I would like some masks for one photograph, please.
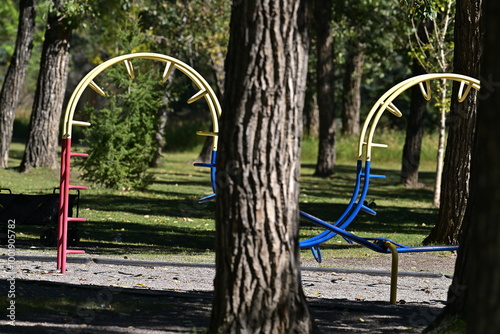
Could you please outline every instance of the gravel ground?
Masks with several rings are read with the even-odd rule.
[[[35,325],[37,333],[60,333],[64,331],[72,333],[155,333],[202,332],[209,322],[215,270],[213,264],[150,262],[121,257],[77,256],[69,256],[66,275],[55,272],[55,258],[18,256],[15,263],[18,313],[15,327],[9,326],[3,321],[0,333],[24,333]],[[303,264],[302,279],[303,287],[318,327],[325,333],[418,333],[438,314],[443,306],[451,280],[449,274],[453,272],[455,257],[421,253],[400,255],[400,275],[398,279],[398,305],[388,304],[390,292],[390,256],[386,256],[363,259],[326,259],[322,266],[311,262]],[[9,274],[4,269],[0,275],[4,301],[8,290],[7,278]],[[60,300],[59,304],[68,305],[69,310],[46,306],[51,299]],[[28,307],[38,298],[42,306]],[[0,257],[3,268],[8,261],[5,257]]]

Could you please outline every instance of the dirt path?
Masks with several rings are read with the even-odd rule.
[[[209,322],[212,298],[214,271],[213,265],[196,264],[148,263],[119,259],[97,258],[81,263],[68,263],[68,273],[62,275],[54,271],[55,263],[39,260],[16,260],[16,327],[10,326],[3,320],[0,329],[1,333],[171,333],[203,333]],[[390,279],[384,270],[389,269],[386,258],[378,258],[358,263],[352,260],[334,259],[328,260],[342,265],[342,268],[319,268],[315,263],[305,263],[302,275],[303,286],[313,315],[319,328],[325,333],[418,333],[438,314],[443,306],[451,279],[444,275],[453,270],[454,258],[427,254],[423,256],[402,258],[401,275],[398,281],[398,300],[402,302],[395,305],[389,304]],[[7,301],[8,284],[6,272],[2,270],[0,284],[2,302]]]

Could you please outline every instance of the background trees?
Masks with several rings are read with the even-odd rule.
[[[67,82],[69,59],[69,52],[71,35],[75,22],[81,13],[74,12],[73,3],[65,0],[54,0],[49,9],[47,23],[43,45],[40,71],[31,115],[29,135],[21,165],[21,171],[27,171],[35,167],[48,167],[54,170],[58,165],[59,160],[57,154],[59,128]],[[77,8],[82,5],[76,4]]]
[[[216,263],[215,292],[210,330],[214,333],[265,332],[285,332],[308,333],[312,331],[312,324],[300,281],[298,242],[298,181],[300,166],[301,113],[304,101],[307,66],[308,41],[306,17],[307,10],[306,1],[280,1],[258,0],[244,2],[232,8],[230,41],[226,66],[227,74],[223,104],[223,112],[221,122],[219,154],[217,164],[218,178],[225,183],[218,186],[216,209]]]
[[[403,148],[401,168],[401,182],[405,187],[416,188],[421,186],[418,179],[422,141],[424,130],[424,122],[427,106],[427,102],[420,91],[419,87],[416,86],[411,88],[411,99],[406,129],[405,143]],[[430,29],[430,21],[426,16],[418,25],[417,31],[414,32],[419,40],[423,43],[428,44],[426,30]],[[414,76],[428,73],[417,58],[413,58],[412,63],[412,73]]]
[[[35,28],[35,24],[37,0],[23,0],[19,2],[19,18],[15,48],[7,72],[5,76],[0,94],[0,168],[7,168],[8,162],[8,155],[13,133],[13,126],[15,113],[28,67],[32,51]]]
[[[316,99],[318,107],[319,117],[319,141],[318,156],[315,173],[316,176],[328,176],[334,173],[336,148],[335,142],[336,138],[336,127],[335,123],[336,115],[334,101],[334,43],[332,31],[333,5],[333,0],[326,1],[315,1],[313,6],[314,24],[314,29],[316,33]]]
[[[478,92],[473,91],[464,102],[460,103],[454,97],[451,101],[450,113],[448,119],[449,131],[444,163],[442,188],[440,192],[440,205],[437,223],[425,243],[434,243],[457,244],[469,196],[469,181],[471,154],[476,123],[477,96]],[[482,14],[480,6],[473,6],[467,1],[458,1],[457,4],[454,40],[455,42],[453,67],[456,72],[480,79],[480,61],[483,53],[482,40],[483,33],[481,24]],[[452,92],[453,96],[457,96],[459,86],[455,85]]]

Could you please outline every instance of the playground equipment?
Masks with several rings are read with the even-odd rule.
[[[59,211],[57,245],[57,268],[62,273],[66,273],[66,260],[68,254],[75,254],[84,253],[83,250],[68,250],[68,222],[81,222],[86,220],[85,218],[73,217],[68,216],[69,196],[70,190],[86,190],[86,186],[71,185],[70,180],[71,158],[76,157],[88,157],[88,154],[72,152],[72,126],[90,126],[90,123],[73,119],[77,105],[84,91],[89,87],[102,96],[107,97],[106,92],[94,81],[101,72],[118,63],[122,63],[131,78],[135,77],[132,59],[146,59],[165,63],[165,68],[162,77],[164,83],[176,68],[192,81],[199,91],[186,102],[192,103],[204,97],[208,106],[212,121],[212,132],[200,131],[196,134],[203,136],[209,136],[213,138],[211,162],[195,164],[197,166],[211,168],[211,182],[215,194],[215,165],[217,153],[218,131],[218,122],[221,112],[221,108],[214,92],[204,78],[190,66],[179,60],[169,56],[155,53],[134,53],[113,58],[99,65],[89,72],[79,83],[70,97],[63,119],[60,183]],[[209,195],[199,201],[208,201],[215,195]]]
[[[300,248],[310,248],[317,261],[321,262],[321,244],[338,235],[342,237],[350,243],[356,243],[377,252],[392,254],[391,283],[391,304],[396,302],[398,267],[398,253],[438,251],[450,251],[457,250],[459,246],[407,246],[386,238],[362,238],[346,230],[361,211],[375,216],[375,211],[364,204],[368,191],[371,179],[386,178],[382,175],[372,174],[371,169],[372,148],[385,148],[387,145],[374,142],[375,131],[381,117],[386,110],[398,117],[403,116],[393,102],[400,94],[409,88],[418,85],[425,99],[431,100],[430,81],[438,79],[445,79],[459,82],[458,101],[463,103],[471,89],[480,90],[479,80],[464,75],[449,73],[437,73],[417,76],[406,80],[394,86],[381,96],[370,110],[363,126],[358,143],[358,154],[355,184],[353,194],[342,215],[333,224],[300,210],[300,217],[322,228],[322,232],[313,237],[299,242]],[[210,168],[211,182],[213,193],[199,200],[199,204],[215,199],[216,189],[216,170],[218,127],[218,122],[221,112],[219,103],[214,93],[206,81],[190,66],[172,57],[153,53],[135,53],[111,59],[96,67],[81,80],[70,98],[65,114],[63,123],[59,212],[57,267],[62,273],[66,273],[66,258],[68,254],[85,252],[80,250],[67,250],[68,221],[85,221],[85,218],[68,217],[69,193],[72,189],[80,190],[87,189],[83,186],[70,185],[70,165],[72,157],[85,157],[89,155],[71,152],[72,126],[91,126],[88,122],[78,121],[73,119],[77,104],[85,89],[89,87],[101,95],[107,95],[93,80],[105,69],[118,63],[123,63],[129,75],[134,78],[134,70],[131,60],[140,58],[163,62],[165,66],[162,80],[166,81],[175,67],[193,81],[199,91],[189,99],[187,103],[192,103],[204,97],[212,117],[212,132],[197,131],[198,135],[213,137],[211,162],[195,164],[195,166]]]
[[[458,249],[458,245],[448,246],[422,246],[414,247],[401,244],[386,238],[362,238],[345,230],[361,210],[362,211],[375,216],[375,211],[364,204],[371,179],[385,178],[385,175],[371,174],[371,157],[373,148],[385,148],[389,146],[373,142],[376,127],[382,115],[386,110],[400,118],[402,114],[393,102],[405,90],[418,84],[425,99],[431,100],[430,81],[437,79],[445,79],[460,82],[458,94],[458,101],[463,102],[472,88],[478,90],[480,89],[480,82],[476,79],[463,75],[448,73],[435,73],[417,76],[406,80],[394,86],[380,97],[369,112],[362,128],[358,144],[358,156],[354,192],[344,212],[335,223],[330,223],[304,212],[300,212],[301,217],[310,222],[323,228],[323,232],[311,238],[299,242],[300,248],[310,248],[317,261],[321,263],[321,254],[320,245],[338,235],[342,237],[349,243],[356,243],[380,253],[392,253],[391,282],[391,303],[396,303],[398,260],[398,253],[441,251],[452,251]]]

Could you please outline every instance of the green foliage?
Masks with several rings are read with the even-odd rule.
[[[86,21],[95,17],[93,9],[93,0],[62,0],[60,1],[53,1],[49,2],[49,11],[53,12],[57,12],[61,19],[66,21],[66,22],[72,29],[76,28],[80,25],[86,26]]]
[[[15,43],[10,42],[16,39],[16,34],[18,21],[17,19],[19,14],[13,1],[3,1],[0,5],[0,16],[2,19],[0,22],[0,64],[4,64],[8,62],[14,51]]]
[[[344,74],[343,70],[346,59],[352,56],[351,52],[353,45],[362,45],[364,57],[362,87],[362,98],[361,115],[367,113],[372,103],[384,92],[394,84],[405,79],[410,76],[410,60],[407,55],[408,43],[406,37],[410,28],[409,22],[401,12],[401,5],[399,0],[362,0],[358,1],[336,0],[334,7],[333,33],[335,38],[336,66],[339,78],[336,82],[336,100],[341,101],[343,91],[341,78]]]
[[[424,1],[432,6],[432,16],[425,29],[425,38],[417,34],[418,26],[426,18],[419,14],[412,18],[413,30],[412,34],[415,35],[409,37],[411,48],[410,56],[418,60],[421,65],[428,73],[449,71],[453,61],[454,39],[454,27],[455,5],[454,0],[436,0],[432,1]]]
[[[427,18],[432,20],[436,18],[438,7],[437,2],[432,0],[404,0],[404,3],[407,8],[410,17],[418,18],[422,20]]]
[[[372,162],[374,166],[380,166],[381,164],[385,167],[396,169],[401,169],[401,162],[402,152],[405,140],[405,133],[404,131],[381,127],[375,134],[374,139],[377,143],[389,144],[388,148],[374,148],[372,158]],[[352,165],[358,156],[358,146],[359,136],[355,135],[350,136],[342,135],[337,137],[337,142],[336,159],[338,165]],[[435,159],[438,142],[437,133],[426,132],[423,137],[420,169],[423,171],[431,171],[435,170]],[[313,165],[316,163],[318,147],[318,138],[305,137],[302,143],[301,162]]]
[[[155,139],[156,111],[160,108],[162,92],[155,88],[158,84],[150,74],[138,72],[136,79],[132,80],[122,68],[111,68],[108,73],[109,78],[113,80],[120,92],[110,97],[109,105],[99,111],[89,107],[85,110],[89,113],[89,118],[92,125],[86,132],[85,142],[89,145],[90,156],[82,163],[83,171],[82,178],[89,181],[104,185],[109,188],[126,189],[144,188],[153,181],[153,177],[147,171],[157,149]]]

